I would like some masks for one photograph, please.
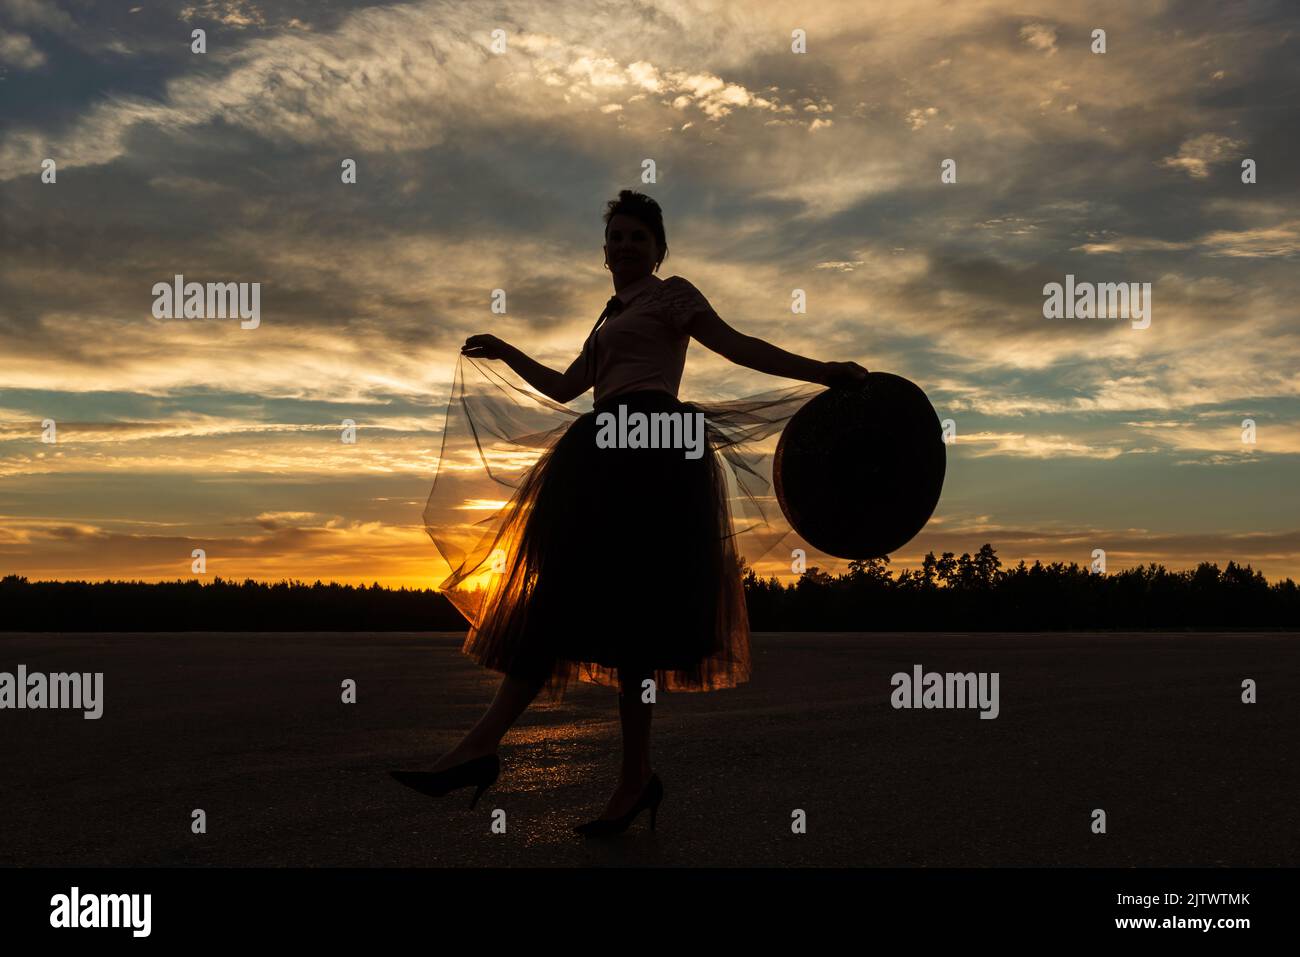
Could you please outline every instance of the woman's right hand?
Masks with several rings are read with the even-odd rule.
[[[833,388],[841,388],[859,385],[866,382],[869,374],[868,369],[853,361],[834,361],[824,363],[820,384]]]
[[[461,354],[472,358],[483,358],[491,360],[502,359],[508,346],[504,341],[491,334],[471,335],[462,347]]]

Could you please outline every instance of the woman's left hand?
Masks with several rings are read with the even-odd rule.
[[[819,383],[831,387],[845,387],[864,384],[867,380],[868,370],[856,362],[850,361],[843,362],[825,362],[822,377]]]

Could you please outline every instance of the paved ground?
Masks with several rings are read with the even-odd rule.
[[[1105,635],[761,634],[754,637],[756,678],[738,690],[662,696],[655,715],[655,763],[667,790],[655,835],[641,822],[614,843],[583,842],[569,827],[600,812],[617,773],[616,693],[583,685],[557,706],[539,701],[504,742],[502,779],[471,812],[467,792],[435,801],[391,781],[388,769],[425,767],[470,725],[489,699],[496,679],[458,654],[460,636],[449,634],[186,634],[0,635],[0,671],[104,671],[105,717],[87,722],[77,712],[0,710],[0,865],[957,865],[1300,865],[1300,635]],[[1001,716],[981,721],[975,711],[893,710],[889,677],[918,663],[933,671],[999,671]],[[1259,704],[1240,703],[1241,679],[1258,681]],[[357,680],[359,703],[340,704],[340,681]],[[808,814],[808,834],[791,834],[790,815],[798,807]],[[207,811],[208,834],[189,833],[193,808]],[[1090,833],[1092,809],[1107,811],[1108,834]],[[493,808],[506,811],[507,834],[488,831]]]

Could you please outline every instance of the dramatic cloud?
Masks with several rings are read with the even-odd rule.
[[[45,55],[35,47],[30,37],[17,33],[8,33],[0,30],[0,64],[8,65],[22,70],[33,69],[47,62]]]
[[[1183,170],[1194,179],[1204,179],[1210,176],[1210,165],[1239,157],[1243,144],[1228,137],[1211,133],[1192,137],[1182,143],[1176,156],[1167,157],[1162,161],[1162,165]]]
[[[1300,228],[1295,39],[1300,17],[1292,4],[998,2],[824,3],[795,11],[779,0],[622,3],[521,0],[300,5],[279,0],[184,0],[139,6],[0,0],[0,80],[7,108],[0,130],[0,472],[12,534],[0,571],[65,567],[93,577],[97,541],[121,564],[151,575],[204,535],[227,539],[244,569],[312,567],[414,579],[419,518],[459,343],[491,330],[552,367],[571,362],[610,289],[600,258],[602,204],[624,186],[643,188],[664,204],[671,252],[663,273],[688,276],[735,327],[816,359],[852,359],[917,380],[958,430],[941,514],[900,563],[929,542],[973,551],[981,535],[1031,558],[1070,555],[1075,536],[1131,536],[1133,557],[1193,558],[1196,547],[1265,557],[1270,574],[1300,574],[1288,531],[1300,528],[1295,486]],[[179,273],[195,281],[261,283],[262,324],[153,319],[151,288]],[[1044,319],[1044,287],[1069,276],[1086,283],[1151,284],[1151,326],[1135,330],[1126,319]],[[757,392],[773,382],[693,346],[681,394],[709,398]],[[174,504],[165,532],[138,527],[163,488]],[[371,564],[328,558],[351,541]],[[358,422],[358,445],[337,441],[344,419]],[[190,30],[207,31],[208,53],[190,53]],[[399,559],[368,549],[404,536]],[[507,313],[490,311],[494,289],[507,292]],[[1256,442],[1243,446],[1242,420],[1257,422]],[[793,290],[804,290],[807,313],[791,313]],[[1095,28],[1107,30],[1106,53],[1092,52]],[[59,443],[41,441],[46,419],[58,425]],[[342,182],[343,161],[356,162],[357,183]],[[808,52],[792,51],[794,30],[804,30]]]

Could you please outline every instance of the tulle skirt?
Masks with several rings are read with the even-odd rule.
[[[542,685],[556,698],[575,680],[617,687],[621,680],[653,678],[659,691],[704,691],[733,687],[750,679],[749,628],[742,581],[748,545],[750,562],[791,536],[770,494],[770,449],[760,449],[821,386],[803,385],[722,403],[686,403],[662,391],[624,392],[581,414],[514,384],[475,360],[461,360],[449,405],[438,472],[425,514],[425,525],[451,570],[440,588],[472,625],[461,650],[484,667]],[[601,447],[596,440],[602,411],[618,416],[621,404],[630,419],[636,412],[704,416],[698,456],[686,447]],[[504,503],[484,491],[483,478],[514,491]]]
[[[659,413],[694,416],[696,409],[664,392],[646,391],[618,395],[580,416],[528,473],[514,500],[520,517],[519,546],[502,571],[501,593],[463,647],[464,652],[486,667],[521,678],[563,686],[575,677],[602,684],[650,676],[664,690],[700,690],[735,686],[750,676],[749,632],[738,561],[733,548],[725,482],[701,424],[702,454],[692,459],[685,448],[598,447],[598,414],[609,410],[613,416]]]

